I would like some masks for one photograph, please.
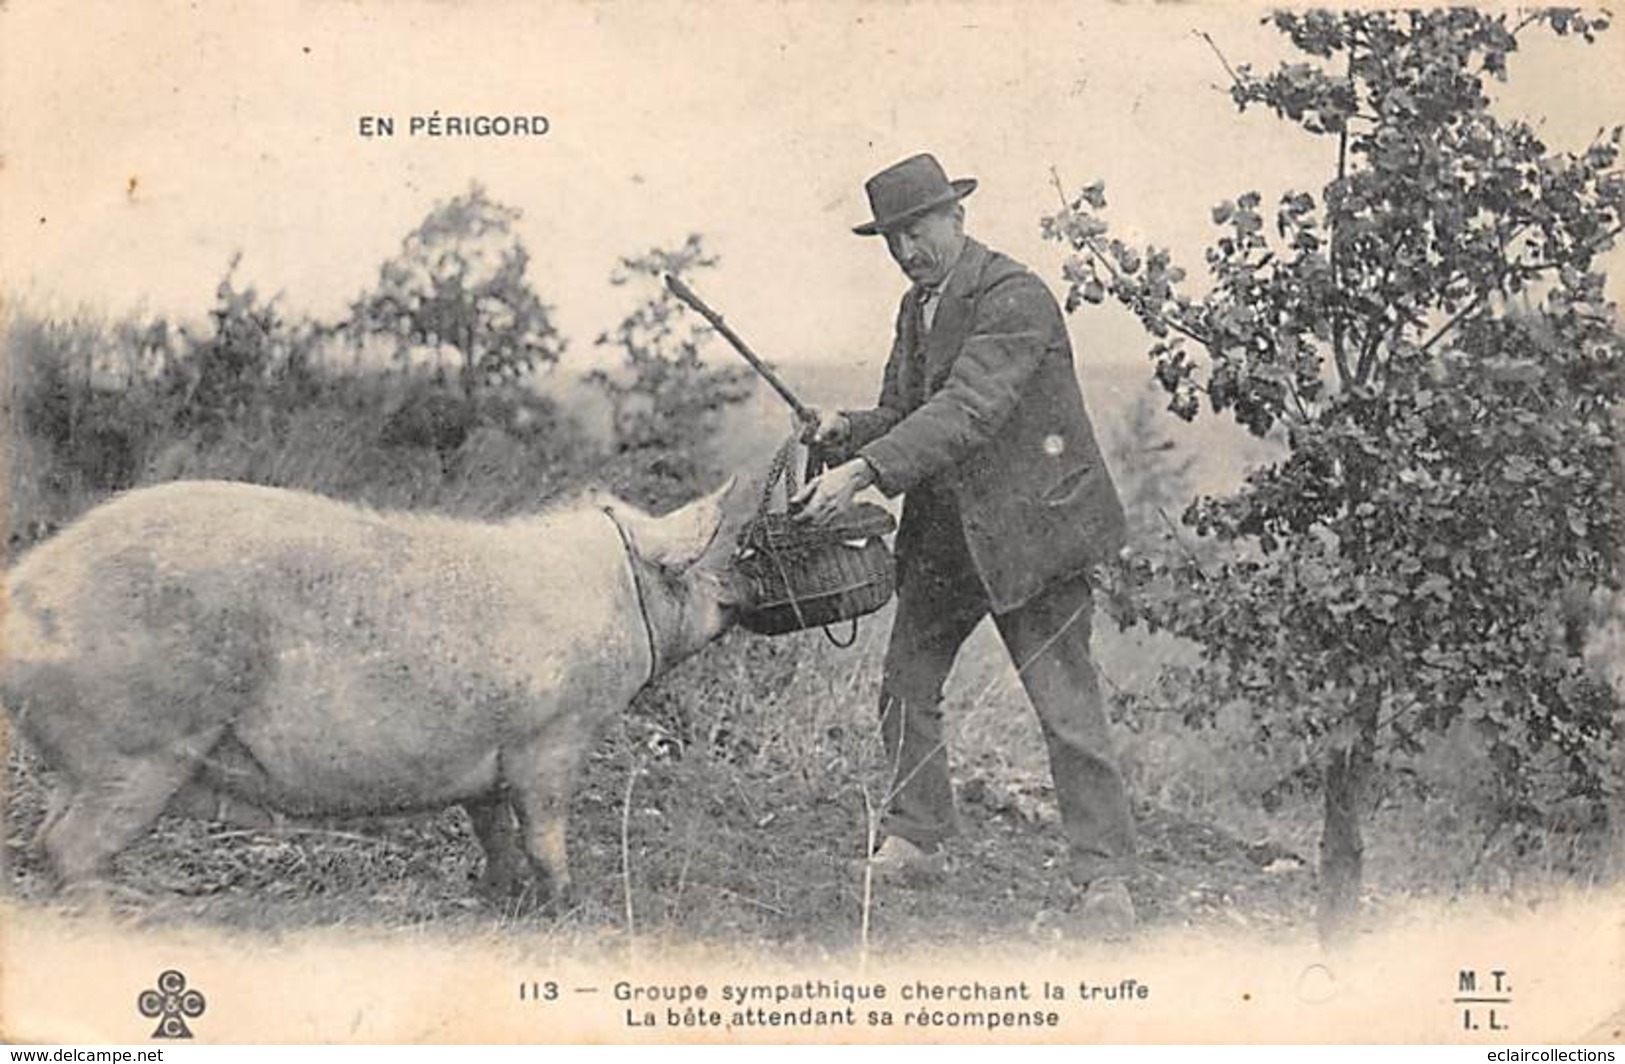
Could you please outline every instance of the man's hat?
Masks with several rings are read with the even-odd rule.
[[[895,164],[871,177],[864,186],[875,219],[853,228],[853,233],[866,236],[880,234],[904,225],[933,209],[968,196],[977,186],[977,180],[970,178],[949,180],[938,161],[930,154],[918,154]]]

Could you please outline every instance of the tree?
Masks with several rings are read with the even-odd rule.
[[[1196,296],[1162,247],[1133,248],[1108,236],[1103,185],[1091,184],[1046,222],[1046,233],[1070,246],[1068,310],[1111,296],[1135,313],[1154,339],[1149,355],[1174,413],[1191,420],[1203,404],[1287,445],[1284,458],[1256,469],[1234,495],[1196,500],[1183,520],[1232,549],[1219,565],[1179,556],[1133,558],[1118,575],[1113,601],[1121,619],[1175,631],[1202,644],[1201,680],[1213,704],[1244,697],[1262,734],[1290,732],[1320,761],[1324,803],[1320,911],[1323,938],[1342,938],[1356,910],[1362,879],[1361,813],[1375,775],[1390,757],[1464,723],[1477,732],[1500,779],[1504,817],[1529,824],[1543,813],[1539,778],[1606,811],[1619,786],[1607,763],[1619,740],[1615,696],[1583,667],[1577,639],[1565,638],[1561,602],[1576,587],[1619,587],[1621,475],[1615,460],[1621,425],[1609,413],[1625,394],[1625,353],[1596,259],[1615,244],[1625,198],[1617,127],[1578,152],[1550,151],[1530,125],[1493,115],[1484,79],[1503,79],[1521,36],[1538,27],[1591,40],[1607,21],[1564,8],[1521,14],[1455,10],[1280,13],[1268,17],[1304,58],[1264,74],[1225,63],[1238,109],[1261,107],[1336,145],[1336,166],[1320,194],[1288,190],[1269,212],[1255,190],[1217,204],[1211,217],[1221,234],[1205,254],[1212,287]]]
[[[513,230],[521,212],[492,201],[477,182],[465,194],[437,204],[404,241],[400,253],[381,266],[378,285],[353,304],[349,329],[357,343],[374,334],[394,343],[396,357],[406,366],[422,353],[436,358],[451,352],[457,369],[455,393],[471,416],[481,392],[523,380],[542,365],[556,364],[566,346],[545,306],[525,276],[530,254]],[[443,368],[436,373],[445,385]]]
[[[177,356],[170,352],[166,327],[126,336],[125,341],[137,344],[141,359],[159,366],[160,388],[168,396],[176,425],[214,437],[227,425],[285,413],[307,400],[315,386],[314,352],[329,330],[306,319],[289,320],[278,307],[278,299],[263,299],[254,286],[241,287],[235,276],[241,256],[234,256],[216,290],[216,301],[209,313],[210,332],[200,337],[185,332],[183,348]]]
[[[676,476],[692,475],[698,448],[714,433],[722,410],[749,397],[755,378],[742,366],[709,367],[701,358],[702,348],[711,335],[710,329],[683,317],[683,308],[661,282],[667,273],[686,280],[694,271],[716,267],[718,259],[706,251],[702,237],[692,233],[676,251],[656,248],[640,256],[623,258],[610,280],[613,285],[643,284],[656,286],[655,294],[638,305],[613,328],[597,337],[596,345],[621,349],[623,360],[619,371],[593,370],[585,378],[605,393],[611,404],[613,433],[618,451],[657,451]]]

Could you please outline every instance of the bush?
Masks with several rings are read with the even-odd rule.
[[[676,251],[654,249],[640,257],[624,258],[611,280],[615,285],[655,285],[655,294],[635,307],[614,329],[597,337],[597,345],[621,349],[624,364],[615,372],[595,370],[585,378],[610,398],[615,448],[623,453],[641,453],[650,473],[679,482],[697,480],[702,474],[701,450],[714,434],[724,408],[747,400],[755,383],[750,371],[737,366],[710,367],[702,359],[702,350],[712,333],[683,319],[683,308],[661,282],[667,274],[686,280],[694,271],[714,267],[718,259],[706,252],[701,236],[693,235]]]
[[[1242,65],[1233,74],[1232,97],[1337,142],[1335,170],[1320,195],[1288,190],[1272,208],[1252,189],[1213,207],[1218,236],[1205,257],[1212,287],[1195,295],[1166,250],[1107,239],[1104,186],[1087,186],[1045,227],[1076,253],[1065,267],[1071,309],[1112,296],[1138,316],[1152,338],[1149,354],[1175,414],[1194,419],[1204,402],[1260,436],[1278,434],[1288,453],[1252,473],[1239,492],[1193,503],[1184,520],[1224,549],[1219,560],[1143,555],[1124,568],[1112,602],[1121,619],[1171,631],[1202,645],[1195,695],[1212,707],[1246,704],[1262,741],[1286,737],[1323,765],[1323,931],[1344,934],[1361,888],[1361,819],[1369,813],[1377,773],[1465,725],[1495,772],[1496,817],[1534,827],[1574,800],[1605,814],[1617,805],[1618,702],[1585,668],[1578,640],[1567,638],[1563,602],[1575,588],[1619,588],[1622,547],[1616,406],[1625,395],[1625,342],[1614,332],[1597,259],[1612,247],[1625,209],[1619,128],[1575,154],[1550,152],[1529,125],[1495,118],[1483,79],[1503,78],[1520,33],[1539,25],[1591,39],[1607,23],[1558,10],[1534,11],[1512,26],[1505,14],[1464,10],[1276,13],[1269,19],[1307,59],[1261,75]]]

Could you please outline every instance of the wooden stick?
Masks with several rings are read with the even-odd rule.
[[[664,279],[667,287],[676,297],[703,316],[746,360],[774,389],[790,406],[800,421],[806,424],[816,424],[816,415],[798,399],[770,367],[766,365],[726,323],[721,316],[707,305],[682,281],[674,275],[666,274]]]

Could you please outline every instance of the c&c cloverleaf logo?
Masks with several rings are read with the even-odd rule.
[[[205,1012],[206,1002],[204,995],[196,989],[187,989],[187,979],[181,971],[171,969],[163,971],[157,978],[157,989],[145,989],[138,995],[137,1006],[141,1015],[159,1020],[150,1038],[189,1039],[193,1036],[186,1020],[200,1017]]]

